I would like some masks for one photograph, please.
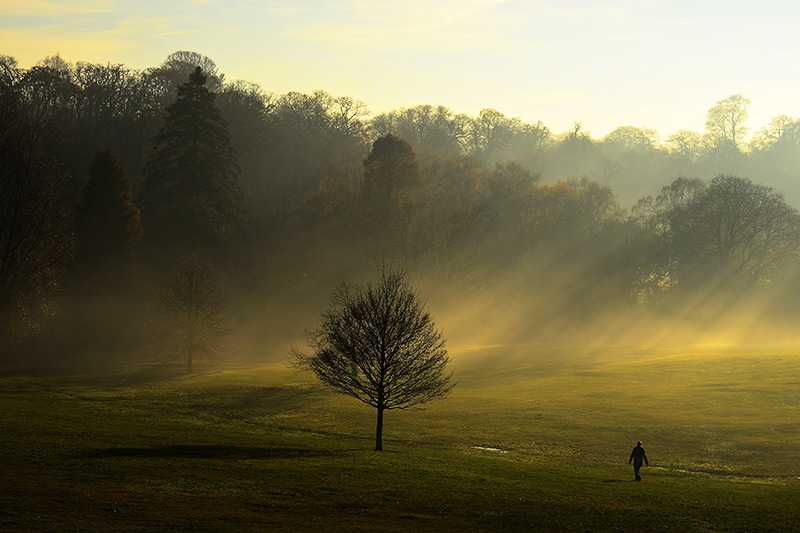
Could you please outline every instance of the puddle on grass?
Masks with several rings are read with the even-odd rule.
[[[505,450],[500,448],[488,446],[486,446],[475,445],[470,448],[483,451],[487,451],[496,453],[503,454],[509,453],[509,450]]]
[[[787,477],[764,475],[750,475],[733,471],[727,471],[708,469],[692,469],[652,466],[651,469],[684,474],[702,476],[715,477],[725,479],[736,479],[766,482],[777,480],[792,480],[791,476]],[[796,479],[800,480],[800,476]]]
[[[653,470],[659,470],[669,472],[674,472],[683,474],[707,476],[726,477],[730,478],[739,477],[745,478],[750,477],[756,477],[754,476],[749,476],[737,474],[738,473],[719,470],[705,469],[690,469],[669,467],[652,466],[654,467],[649,467]]]

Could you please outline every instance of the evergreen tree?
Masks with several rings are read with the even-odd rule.
[[[176,101],[168,108],[164,125],[155,140],[155,149],[147,165],[143,204],[146,230],[153,244],[169,247],[173,253],[177,247],[188,253],[220,244],[234,233],[237,227],[237,213],[240,203],[238,180],[239,169],[226,124],[215,105],[216,95],[206,88],[206,76],[198,66],[186,82],[179,88]]]
[[[119,161],[109,150],[97,153],[91,166],[89,180],[83,192],[83,199],[77,222],[77,251],[76,258],[79,268],[86,273],[96,274],[101,272],[114,270],[129,259],[131,248],[142,235],[140,212],[134,201],[130,186],[126,178],[124,169]]]
[[[84,189],[76,222],[76,252],[65,304],[69,310],[59,323],[63,329],[63,338],[72,342],[71,352],[90,358],[96,354],[106,354],[96,362],[113,363],[113,357],[129,346],[135,345],[141,340],[142,308],[136,280],[133,275],[132,249],[142,236],[140,212],[134,201],[122,164],[109,150],[96,153],[90,168],[89,179]]]

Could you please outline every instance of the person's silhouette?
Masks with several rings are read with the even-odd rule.
[[[629,464],[633,463],[634,472],[636,481],[641,481],[640,470],[643,463],[649,466],[649,462],[641,441],[638,441],[636,445],[633,449],[630,455],[629,460]]]

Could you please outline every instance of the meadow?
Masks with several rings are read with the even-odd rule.
[[[455,389],[449,397],[420,409],[387,412],[383,452],[373,452],[374,413],[370,408],[321,388],[310,375],[281,363],[250,367],[201,367],[189,377],[171,368],[154,366],[112,376],[0,377],[0,477],[0,531],[270,531],[339,530],[392,531],[560,530],[583,531],[786,531],[800,528],[800,357],[792,353],[742,351],[733,349],[659,350],[601,349],[594,352],[520,345],[456,348],[452,352]],[[635,483],[627,457],[637,439],[643,440],[652,464]]]

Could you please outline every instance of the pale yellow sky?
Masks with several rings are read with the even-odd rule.
[[[422,1],[342,0],[275,1],[263,0],[139,0],[0,0],[0,53],[12,55],[26,66],[57,52],[70,61],[122,62],[139,68],[159,64],[172,50],[191,49],[212,57],[229,78],[255,81],[271,92],[323,90],[364,100],[374,112],[423,103],[440,104],[470,114],[488,106],[529,121],[541,120],[557,132],[580,120],[593,135],[602,135],[617,126],[629,124],[657,129],[664,136],[680,128],[702,129],[706,110],[717,100],[738,92],[752,99],[750,126],[756,130],[777,114],[800,115],[797,86],[800,79],[799,3],[782,0],[754,2],[709,0],[705,1],[455,0]]]

